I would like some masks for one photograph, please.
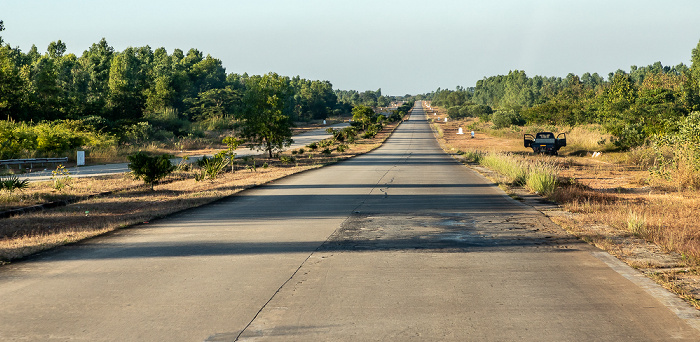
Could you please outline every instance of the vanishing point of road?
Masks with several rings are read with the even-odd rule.
[[[697,313],[682,304],[671,305],[654,285],[640,286],[633,272],[594,248],[563,235],[543,214],[506,196],[499,188],[442,152],[438,146],[419,104],[381,149],[334,165],[286,178],[203,207],[56,250],[0,268],[0,341],[290,341],[441,340],[464,341],[700,341]]]

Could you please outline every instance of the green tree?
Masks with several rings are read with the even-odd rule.
[[[135,178],[143,180],[145,183],[149,184],[153,191],[154,184],[174,171],[176,167],[171,162],[167,154],[152,157],[142,152],[138,152],[128,157],[129,162],[128,166],[132,171]]]
[[[692,50],[691,55],[691,64],[690,69],[692,77],[694,78],[696,82],[700,82],[700,42],[698,42],[697,46]]]
[[[273,152],[281,150],[285,147],[290,146],[292,142],[292,123],[290,119],[288,104],[291,97],[291,89],[288,78],[280,76],[275,73],[269,73],[263,76],[252,76],[246,82],[247,89],[243,98],[244,108],[239,118],[240,130],[240,135],[254,146],[268,152],[269,157],[272,158]]]
[[[34,113],[31,117],[35,120],[56,120],[61,118],[60,110],[62,106],[61,102],[65,99],[65,95],[57,83],[58,77],[55,61],[47,55],[40,58],[37,62],[33,64],[31,69],[32,89]]]
[[[144,93],[146,84],[141,62],[137,56],[137,51],[132,48],[127,48],[126,50],[118,54],[112,59],[109,74],[108,89],[109,87],[108,110],[110,111],[112,120],[122,119],[133,120],[141,117],[145,106],[145,97]]]
[[[47,50],[49,57],[55,59],[63,56],[66,51],[66,45],[60,40],[59,40],[55,42],[51,42],[48,47]]]
[[[376,122],[377,115],[372,108],[364,105],[358,105],[353,108],[352,111],[353,116],[352,117],[353,122],[360,127],[361,130],[365,130],[372,124]]]
[[[31,118],[28,110],[29,104],[30,83],[29,76],[29,66],[21,67],[16,64],[11,56],[11,50],[7,47],[0,47],[0,117],[16,120],[28,120]]]
[[[241,105],[241,93],[228,87],[224,88],[220,88],[207,90],[200,93],[197,98],[189,101],[191,106],[188,111],[190,117],[196,120],[204,120],[214,118],[225,118],[232,117],[235,112],[237,112]]]
[[[84,99],[80,110],[84,116],[105,116],[108,93],[108,86],[110,75],[111,61],[114,55],[114,50],[103,37],[99,43],[92,44],[90,48],[83,53],[79,62],[80,68],[79,73],[83,74],[82,78]]]

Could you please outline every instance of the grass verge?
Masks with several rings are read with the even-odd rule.
[[[687,188],[694,186],[698,168],[687,160],[698,160],[687,156],[695,154],[692,148],[656,149],[645,147],[625,153],[612,153],[608,139],[590,127],[574,129],[567,133],[568,145],[557,158],[533,156],[522,144],[522,131],[557,130],[538,128],[505,129],[493,135],[485,123],[470,120],[439,123],[439,117],[436,121],[445,133],[439,140],[445,151],[469,151],[463,154],[467,161],[480,163],[488,153],[506,153],[536,164],[540,160],[550,161],[549,165],[557,169],[558,180],[536,176],[525,182],[525,188],[541,194],[558,203],[569,214],[548,216],[553,221],[575,236],[612,254],[677,294],[696,307],[700,309],[700,221],[696,219],[700,208],[700,194]],[[475,140],[451,133],[459,127],[468,127],[477,131]],[[558,183],[553,192],[544,191],[554,180]],[[601,157],[592,157],[591,151],[604,151]],[[536,183],[547,185],[538,190]]]

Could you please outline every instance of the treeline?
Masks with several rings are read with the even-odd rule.
[[[371,107],[388,107],[391,103],[403,101],[413,102],[413,96],[408,94],[403,96],[386,96],[382,94],[381,88],[376,91],[367,90],[369,91],[360,92],[353,90],[336,90],[335,93],[339,101],[351,108],[352,107],[361,105]]]
[[[32,121],[70,119],[87,119],[111,122],[133,122],[143,119],[150,113],[158,113],[168,110],[176,110],[181,118],[193,121],[210,119],[228,113],[235,112],[245,94],[248,75],[227,74],[220,60],[192,48],[186,53],[178,49],[169,54],[164,47],[153,50],[148,46],[135,48],[130,47],[118,53],[103,39],[98,43],[94,44],[79,57],[73,54],[65,54],[66,46],[60,40],[49,45],[46,53],[40,54],[35,45],[26,53],[6,45],[0,48],[0,76],[2,80],[2,91],[0,95],[0,116],[20,121]],[[326,81],[313,81],[295,77],[288,80],[289,85],[294,91],[293,102],[289,104],[294,120],[322,119],[332,114],[338,105],[337,98],[330,83]]]
[[[692,52],[692,63],[690,67],[682,64],[673,67],[663,66],[660,62],[644,67],[632,66],[629,72],[619,70],[608,74],[606,79],[595,73],[586,73],[581,76],[570,74],[565,78],[557,77],[527,76],[524,71],[512,71],[507,75],[492,76],[478,81],[475,87],[452,90],[440,89],[426,96],[436,105],[446,107],[451,117],[478,117],[493,121],[496,126],[531,124],[565,125],[600,124],[615,137],[615,144],[623,149],[644,144],[650,141],[681,134],[695,111],[700,110],[700,43]]]

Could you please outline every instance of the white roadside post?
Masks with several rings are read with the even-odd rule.
[[[85,164],[85,151],[77,151],[77,156],[76,160],[77,162],[77,166],[84,166]]]

